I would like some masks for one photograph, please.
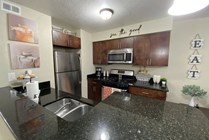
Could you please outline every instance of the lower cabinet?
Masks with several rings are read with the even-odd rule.
[[[143,88],[141,87],[129,86],[128,92],[132,94],[144,96],[157,99],[162,100],[166,100],[166,92],[152,89]]]
[[[92,79],[88,79],[88,99],[90,99],[94,101],[95,102],[100,102],[102,99],[102,86],[100,80]]]

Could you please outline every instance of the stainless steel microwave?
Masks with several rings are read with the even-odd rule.
[[[110,50],[107,55],[108,63],[112,63],[125,64],[131,64],[133,61],[133,48],[123,48],[125,49]]]

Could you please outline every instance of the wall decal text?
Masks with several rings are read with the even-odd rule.
[[[110,38],[118,36],[121,37],[119,36],[124,35],[128,33],[129,37],[130,36],[135,32],[139,32],[137,33],[139,34],[142,27],[142,26],[141,24],[138,28],[132,29],[131,29],[127,32],[125,29],[121,28],[119,32],[120,33],[112,33],[110,34]]]

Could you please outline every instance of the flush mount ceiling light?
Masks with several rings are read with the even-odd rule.
[[[168,12],[170,15],[177,16],[189,14],[200,10],[208,6],[209,4],[209,0],[174,0],[173,5],[169,8]]]
[[[111,18],[113,14],[113,10],[108,8],[105,8],[100,10],[100,16],[103,18],[101,19],[107,20]]]

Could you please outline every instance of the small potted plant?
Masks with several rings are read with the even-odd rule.
[[[166,88],[167,80],[167,79],[163,77],[163,78],[160,79],[160,84],[162,88]]]
[[[202,89],[200,89],[200,86],[192,85],[185,85],[184,87],[183,85],[182,93],[186,95],[190,95],[192,97],[190,102],[189,105],[193,107],[195,106],[198,107],[198,104],[195,105],[195,97],[198,97],[196,98],[201,97],[202,97],[206,95],[208,93]]]

